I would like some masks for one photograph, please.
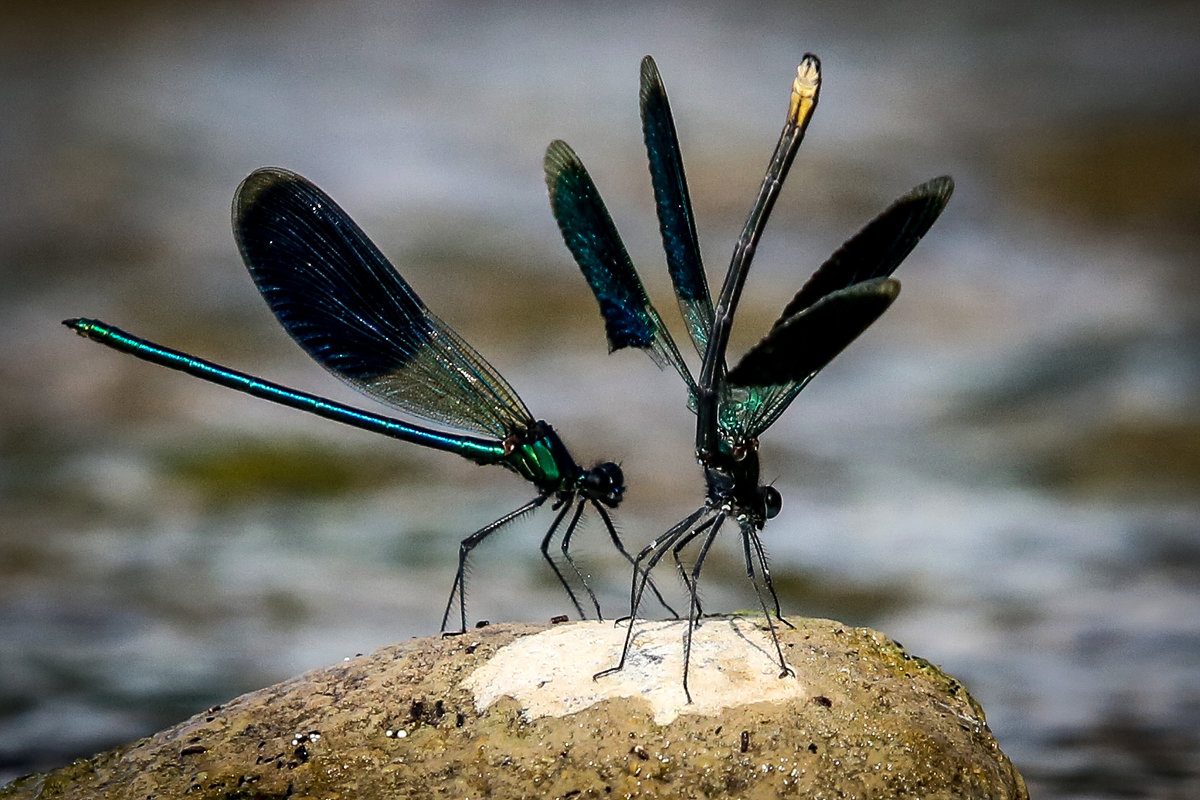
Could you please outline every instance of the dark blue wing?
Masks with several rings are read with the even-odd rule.
[[[352,386],[390,405],[418,416],[503,439],[515,429],[534,422],[524,404],[494,368],[456,333],[429,312],[421,300],[349,216],[322,191],[301,176],[281,169],[268,168],[255,171],[238,187],[233,206],[234,234],[251,277],[282,326],[312,358]]]
[[[713,305],[702,262],[697,233],[676,131],[665,88],[655,63],[650,56],[645,56],[641,65],[640,101],[643,132],[656,203],[656,207],[667,264],[681,313],[698,354],[703,357],[713,324]]]
[[[608,212],[587,170],[574,152],[564,141],[553,141],[548,148],[545,159],[545,172],[551,207],[566,245],[574,257],[598,302],[605,324],[610,350],[632,347],[644,350],[660,365],[670,365],[678,371],[691,389],[694,383],[669,333],[649,299]]]

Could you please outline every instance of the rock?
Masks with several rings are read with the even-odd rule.
[[[779,634],[794,677],[781,678],[770,640],[753,617],[706,618],[696,632],[689,679],[694,702],[686,705],[681,682],[682,622],[639,622],[634,650],[624,671],[593,681],[592,674],[616,663],[626,629],[611,622],[581,622],[547,627],[507,624],[473,630],[460,637],[413,639],[243,696],[151,737],[43,775],[27,776],[0,790],[0,799],[49,798],[525,798],[716,797],[1027,798],[1024,782],[992,737],[981,709],[959,683],[878,633],[825,620],[794,618]]]

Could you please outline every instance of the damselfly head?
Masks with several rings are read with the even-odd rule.
[[[580,484],[582,493],[591,499],[596,500],[612,508],[617,507],[623,498],[625,487],[622,469],[615,462],[603,462],[584,472]]]

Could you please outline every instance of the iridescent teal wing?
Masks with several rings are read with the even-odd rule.
[[[666,260],[680,310],[697,353],[703,357],[712,329],[714,310],[703,266],[693,213],[675,126],[663,82],[653,59],[646,55],[641,64],[640,102],[643,132]]]
[[[545,172],[551,207],[565,242],[597,299],[605,323],[610,352],[627,347],[644,350],[659,366],[670,365],[683,377],[690,391],[694,389],[694,381],[669,333],[651,302],[611,218],[589,174],[576,154],[564,141],[553,141],[548,148],[545,159]]]
[[[388,405],[440,423],[505,439],[513,430],[526,429],[534,422],[526,406],[494,368],[453,330],[429,312],[423,302],[349,216],[321,190],[301,176],[281,169],[268,168],[255,171],[238,187],[233,206],[234,233],[249,273],[281,325],[310,356],[340,379]]]

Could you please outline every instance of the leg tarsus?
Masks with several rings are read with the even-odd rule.
[[[780,619],[790,627],[794,627],[782,619],[779,609],[778,599],[770,582],[769,573],[767,569],[766,556],[756,529],[744,523],[741,527],[747,574],[755,589],[756,594],[768,625],[769,632],[776,649],[781,671],[780,678],[792,671],[786,662],[774,623],[763,593],[764,587],[769,589],[774,600],[775,612],[774,616]],[[760,578],[754,567],[755,560],[761,567],[763,577]],[[753,549],[754,557],[750,556]]]
[[[549,493],[543,493],[511,512],[503,516],[466,537],[460,543],[459,563],[451,593],[442,619],[441,630],[446,632],[455,597],[459,597],[460,615],[460,629],[456,632],[461,634],[466,632],[465,589],[468,556],[474,548],[493,533],[520,516],[541,506],[550,497]]]
[[[633,576],[631,584],[631,591],[629,623],[618,664],[595,674],[594,679],[614,673],[624,668],[631,648],[636,619],[636,613],[640,605],[650,573],[673,544],[688,531],[707,509],[702,507],[674,526],[660,537],[654,540],[641,550],[633,561]]]
[[[689,679],[690,657],[693,633],[699,622],[699,602],[697,591],[699,576],[708,553],[725,518],[724,511],[719,513],[693,530],[686,538],[688,542],[707,529],[705,536],[692,569],[689,583],[690,591],[690,604],[688,626],[685,638],[683,673],[683,687],[687,704],[691,704],[693,700],[690,692]],[[676,554],[679,547],[687,543],[684,541],[676,546]]]

